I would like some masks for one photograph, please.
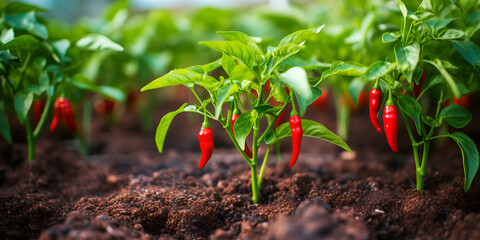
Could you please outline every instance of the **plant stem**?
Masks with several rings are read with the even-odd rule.
[[[345,99],[345,104],[342,100],[339,95],[337,98],[336,105],[337,119],[337,131],[339,136],[344,140],[348,139],[349,122],[350,112]]]
[[[251,175],[252,193],[252,200],[253,204],[257,204],[259,199],[258,198],[259,193],[259,189],[257,177],[257,163],[250,165],[251,169]],[[256,158],[255,156],[254,154],[254,158]]]
[[[52,97],[47,94],[47,98],[44,110],[43,111],[40,119],[33,133],[34,138],[37,138],[45,122],[47,116],[52,104]]]
[[[25,121],[25,128],[27,137],[28,147],[28,161],[32,162],[31,161],[35,158],[35,138],[32,133],[29,119],[27,118]]]
[[[279,164],[280,163],[282,162],[281,152],[280,149],[280,145],[279,141],[276,141],[274,144],[276,145],[274,146],[275,148]]]
[[[426,141],[424,142],[423,151],[422,162],[420,168],[418,168],[416,169],[417,175],[417,190],[422,192],[424,183],[425,169],[426,169],[429,152],[429,149],[430,141]]]
[[[270,149],[272,145],[270,145],[272,144],[268,145],[264,158],[262,164],[260,172],[258,178],[258,186],[260,189],[262,179],[263,177],[264,170],[266,165],[270,150]]]

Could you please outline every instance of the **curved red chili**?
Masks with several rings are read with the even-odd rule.
[[[392,99],[391,100],[391,96],[389,96],[389,100],[387,102],[385,106],[383,118],[384,126],[384,128],[388,143],[392,150],[397,153],[398,151],[397,139],[398,121],[397,112]]]
[[[74,113],[72,108],[68,99],[62,98],[63,99],[62,104],[60,109],[61,111],[61,116],[65,124],[69,130],[73,132],[77,132],[77,127]]]
[[[239,114],[235,114],[235,112],[232,116],[231,121],[232,131],[234,136],[235,136],[234,125],[234,124],[239,116]],[[245,142],[245,147],[244,151],[246,155],[250,158],[252,158],[253,155],[251,150],[247,144],[246,140]]]
[[[205,121],[202,125],[201,129],[198,135],[198,137],[202,154],[201,161],[200,159],[199,169],[203,168],[208,161],[211,157],[213,152],[214,146],[213,138],[213,134],[212,130],[208,121]]]
[[[53,132],[57,127],[61,117],[61,101],[63,101],[62,98],[57,98],[54,104],[54,117],[50,126],[50,131]]]
[[[292,115],[294,116],[290,116],[289,122],[291,127],[292,143],[292,155],[291,159],[290,166],[291,167],[295,164],[298,158],[300,150],[301,143],[303,135],[303,132],[301,120],[299,116],[300,115]]]
[[[425,79],[425,72],[423,67],[421,68],[422,70],[422,74],[419,80],[419,84],[418,85],[414,83],[413,90],[413,94],[416,99],[419,95],[421,91],[421,89]]]
[[[378,117],[378,113],[380,109],[382,101],[382,92],[378,85],[378,81],[373,88],[371,90],[369,96],[369,111],[370,119],[372,123],[376,130],[380,133],[382,133]]]

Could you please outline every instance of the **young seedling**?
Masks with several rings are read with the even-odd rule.
[[[234,145],[250,166],[251,172],[252,202],[256,204],[259,200],[262,179],[271,147],[281,139],[292,136],[293,145],[290,166],[294,165],[299,153],[302,136],[312,137],[325,140],[351,151],[347,144],[321,124],[311,120],[301,119],[305,112],[308,105],[314,102],[321,94],[320,90],[311,86],[308,80],[306,71],[300,67],[293,67],[286,69],[282,63],[287,58],[297,53],[304,48],[304,42],[319,32],[323,27],[298,31],[287,36],[275,47],[269,47],[266,52],[258,46],[255,40],[242,32],[230,31],[217,32],[230,41],[215,41],[199,42],[203,45],[223,53],[221,59],[205,65],[173,70],[167,74],[153,81],[141,89],[143,91],[177,85],[183,85],[192,91],[198,102],[192,105],[184,104],[177,110],[166,114],[161,120],[157,128],[155,140],[160,153],[162,152],[166,135],[170,125],[176,115],[183,112],[197,113],[205,117],[199,137],[202,153],[202,157],[199,168],[203,167],[210,157],[213,149],[212,133],[207,119],[218,121],[224,128]],[[293,109],[290,115],[290,121],[275,128],[275,123],[285,110],[288,105]],[[207,74],[221,66],[228,76],[216,79]],[[258,164],[259,148],[261,144],[266,144],[266,152],[259,170]],[[254,136],[251,148],[245,143],[248,135]],[[261,128],[261,120],[266,121],[266,127]],[[272,105],[272,97],[278,104]],[[269,83],[269,91],[264,90]],[[201,87],[206,91],[202,91],[197,86]],[[288,94],[285,85],[289,90]]]

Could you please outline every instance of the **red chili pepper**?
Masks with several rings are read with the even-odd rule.
[[[54,117],[50,127],[50,131],[54,131],[58,125],[60,118],[61,117],[63,121],[69,130],[73,132],[77,132],[77,128],[76,124],[75,117],[73,110],[71,107],[69,100],[61,97],[55,101],[54,108]]]
[[[73,110],[68,99],[63,98],[63,103],[61,106],[61,115],[64,122],[68,129],[73,132],[77,132],[77,127]]]
[[[413,90],[413,94],[416,99],[419,95],[421,91],[422,86],[424,82],[425,76],[425,72],[423,67],[421,68],[422,70],[422,74],[419,80],[419,84],[418,85],[414,83]]]
[[[284,121],[285,117],[285,109],[279,116],[275,122],[274,125],[275,128],[279,127]],[[281,106],[283,106],[283,104],[278,104]]]
[[[39,122],[43,113],[45,107],[46,101],[44,100],[36,100],[34,103],[34,118],[36,122]]]
[[[198,137],[202,154],[201,161],[200,159],[199,169],[203,168],[208,161],[211,157],[213,152],[214,146],[213,138],[213,134],[212,130],[208,121],[204,121],[202,125],[201,129],[198,135]]]
[[[459,98],[453,96],[453,103],[457,104],[468,109],[471,109],[473,101],[473,96],[469,94],[464,94],[466,95],[463,95]]]
[[[234,125],[234,124],[239,116],[239,114],[234,113],[232,116],[231,123],[233,135],[235,136]],[[252,158],[253,155],[251,150],[247,144],[246,140],[245,143],[245,147],[244,151],[249,158]]]
[[[378,85],[378,80],[375,85],[371,90],[369,96],[369,111],[370,119],[372,123],[376,130],[380,133],[382,133],[378,117],[378,113],[380,109],[382,102],[382,92]]]
[[[97,113],[101,114],[108,115],[112,113],[115,105],[115,101],[108,99],[97,99],[94,104],[94,108]]]
[[[54,104],[54,117],[50,126],[50,131],[53,132],[57,127],[61,117],[61,99],[63,98],[57,98]]]
[[[385,106],[383,118],[385,134],[386,134],[387,140],[392,150],[397,153],[398,151],[397,139],[398,121],[397,112],[392,99],[391,94]]]
[[[302,138],[303,136],[303,132],[301,120],[298,114],[294,114],[293,116],[290,116],[289,122],[290,122],[292,138],[292,156],[290,164],[290,168],[291,167],[295,164],[297,160],[299,155]]]
[[[312,105],[318,109],[322,109],[326,106],[329,95],[329,93],[328,89],[324,88],[321,88],[322,92],[322,95],[313,102]]]

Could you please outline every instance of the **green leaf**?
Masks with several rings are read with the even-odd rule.
[[[395,45],[395,54],[399,69],[404,73],[410,83],[415,69],[419,60],[420,54],[420,46],[419,44],[415,42],[414,44],[404,47],[400,45]]]
[[[263,104],[257,107],[257,106],[252,107],[259,113],[262,114],[266,113],[269,114],[274,114],[278,112],[281,108],[281,106],[278,106],[274,107],[270,105],[266,104]]]
[[[126,98],[126,97],[123,91],[117,88],[109,86],[103,85],[105,86],[99,86],[98,88],[98,92],[103,95],[109,98],[111,98],[115,100],[120,102],[124,102]]]
[[[39,41],[34,37],[30,35],[23,35],[18,37],[17,37],[5,44],[0,46],[0,51],[5,50],[32,50],[37,48],[38,47],[38,43]]]
[[[428,11],[424,11],[420,10],[408,16],[408,17],[416,21],[422,21],[422,22],[426,21],[434,16],[434,13]]]
[[[389,32],[382,34],[382,42],[385,43],[395,42],[401,37],[401,33],[399,32],[393,33]]]
[[[2,32],[0,39],[1,43],[4,44],[14,39],[15,35],[14,34],[13,28],[9,28],[11,29],[7,29]]]
[[[215,70],[221,66],[221,59],[217,59],[216,61],[202,65],[201,67],[205,73],[208,73]]]
[[[464,191],[467,192],[470,188],[479,166],[479,155],[478,150],[473,140],[465,134],[461,132],[455,132],[449,135],[453,140],[457,142],[461,150],[463,161],[464,172],[465,178],[464,187]]]
[[[322,30],[325,25],[323,25],[312,29],[300,30],[288,35],[282,39],[278,46],[279,47],[284,46],[288,44],[303,45],[303,42],[307,40],[311,37],[317,34]]]
[[[293,67],[285,72],[280,74],[280,79],[286,86],[290,88],[290,90],[294,92],[297,97],[300,97],[309,102],[313,95],[311,88],[309,84],[306,72],[303,68],[299,67]],[[300,115],[303,115],[308,105],[304,106],[300,106],[301,108]]]
[[[232,73],[236,65],[234,58],[224,53],[222,53],[221,63],[223,68],[228,75],[228,76],[232,77]]]
[[[440,123],[431,117],[422,113],[421,115],[422,119],[423,122],[428,125],[432,127],[440,127],[441,125]]]
[[[185,107],[188,103],[184,103],[180,108],[175,111],[167,113],[167,114],[163,116],[160,122],[157,127],[156,131],[155,140],[157,147],[158,150],[161,154],[163,151],[164,141],[171,123],[176,115],[185,111]]]
[[[246,34],[242,32],[236,31],[219,31],[216,33],[232,41],[236,40],[241,42],[250,49],[253,49],[256,56],[260,57],[263,53],[256,43],[251,37]]]
[[[5,13],[12,14],[30,12],[34,11],[37,12],[47,12],[46,10],[33,5],[31,5],[24,3],[16,1],[11,1],[13,2],[9,2],[5,8]]]
[[[301,58],[302,57],[295,56],[291,56],[284,61],[285,66],[288,68],[294,67],[295,66],[302,67],[306,70],[309,71],[313,70],[322,71],[326,70],[330,68],[332,64],[321,62],[319,62],[313,55],[310,59],[306,60]]]
[[[303,136],[315,138],[324,140],[343,148],[348,151],[353,151],[349,147],[340,137],[336,135],[321,124],[312,120],[302,119]],[[291,131],[289,123],[285,123],[281,125],[276,129],[276,134],[275,138],[271,139],[271,141],[265,143],[269,144],[273,143],[287,137],[291,137]]]
[[[245,80],[249,81],[255,78],[255,76],[252,72],[247,66],[243,64],[240,64],[236,66],[235,67],[231,73],[232,75],[229,77],[233,80],[243,81]]]
[[[66,39],[61,39],[63,40],[59,40],[52,43],[52,45],[58,53],[60,58],[63,60],[65,59],[65,57],[66,53],[70,46],[70,41]]]
[[[420,96],[429,89],[434,86],[443,82],[444,82],[444,80],[442,76],[441,75],[437,75],[433,77],[432,77],[428,83],[423,89],[420,95]]]
[[[357,77],[362,75],[367,69],[368,68],[358,63],[352,62],[347,62],[339,61],[334,63],[330,69],[322,73],[321,79],[313,86],[317,86],[320,83],[325,79],[331,76],[335,75],[346,76]]]
[[[453,78],[445,68],[442,63],[443,62],[436,58],[434,62],[425,60],[424,61],[431,64],[436,67],[450,87],[450,88],[452,92],[456,97],[460,97],[461,96],[460,91],[458,87]]]
[[[4,138],[7,142],[8,144],[12,144],[12,142],[10,126],[7,116],[7,113],[3,101],[1,101],[0,104],[0,133]]]
[[[463,41],[452,41],[452,43],[456,49],[462,56],[465,60],[466,60],[473,66],[476,71],[480,71],[480,48],[474,43],[468,39],[467,39]]]
[[[426,22],[425,23],[431,28],[432,32],[436,35],[438,32],[440,30],[445,27],[455,19],[453,18],[441,18],[437,19],[433,19]]]
[[[287,100],[288,96],[288,95],[285,89],[285,85],[279,80],[277,79],[270,79],[270,83],[271,93],[273,97],[276,102],[283,103]]]
[[[448,29],[442,33],[437,37],[435,38],[438,40],[453,40],[464,39],[466,38],[466,34],[463,31],[455,29]]]
[[[22,125],[25,121],[29,110],[32,104],[33,100],[33,93],[30,93],[26,94],[21,92],[18,92],[14,97],[14,102],[15,110],[18,116],[19,120]]]
[[[120,52],[124,51],[124,48],[120,45],[107,37],[101,34],[95,33],[91,33],[78,40],[76,43],[76,46],[85,49],[95,51],[116,51]]]
[[[9,61],[17,59],[8,52],[8,51],[0,51],[0,61]]]
[[[420,116],[421,116],[421,107],[414,97],[411,96],[406,94],[404,94],[398,96],[398,102],[399,106],[402,110],[404,112],[414,121],[418,134],[421,135],[421,130],[422,124]]]
[[[226,99],[234,93],[238,91],[240,89],[238,86],[234,85],[227,85],[222,87],[218,90],[216,106],[215,107],[215,117],[218,119],[220,115],[222,110],[222,106]]]
[[[5,21],[12,27],[16,29],[26,30],[32,34],[37,36],[43,39],[47,39],[48,37],[48,32],[46,26],[38,22],[37,22],[35,13],[36,12],[32,11],[27,13],[7,14],[5,16]]]
[[[403,18],[406,18],[408,14],[408,11],[405,5],[401,0],[397,0],[397,2],[399,6],[401,12],[403,16]]]
[[[271,52],[273,59],[273,63],[271,67],[266,72],[267,76],[268,75],[274,70],[286,59],[293,55],[294,55],[304,48],[304,47],[298,45],[292,44],[286,44],[288,45],[284,45],[277,48],[272,52]]]
[[[358,108],[358,99],[360,94],[363,90],[364,86],[365,86],[366,82],[361,79],[363,78],[357,77],[351,81],[348,87],[349,92],[352,99],[356,108]]]
[[[163,76],[154,80],[142,88],[141,87],[141,91],[143,91],[160,88],[170,86],[180,85],[187,84],[194,84],[203,80],[203,75],[193,71],[184,69],[177,69],[171,71]]]
[[[379,61],[370,65],[363,75],[363,77],[368,79],[371,80],[375,80],[378,78],[383,76],[387,73],[394,69],[396,65],[391,63],[387,61],[386,62],[380,61]]]
[[[231,56],[238,59],[250,68],[252,68],[255,57],[253,50],[249,48],[241,42],[237,40],[233,41],[205,41],[199,42],[199,44],[213,49],[217,51],[222,52]]]
[[[253,126],[252,111],[248,111],[241,114],[235,122],[234,126],[235,132],[235,137],[241,149],[244,150],[245,148],[245,140],[250,132]]]
[[[439,117],[443,118],[449,125],[455,128],[462,128],[466,126],[471,120],[472,119],[472,115],[468,109],[457,104],[451,104],[441,110]]]

